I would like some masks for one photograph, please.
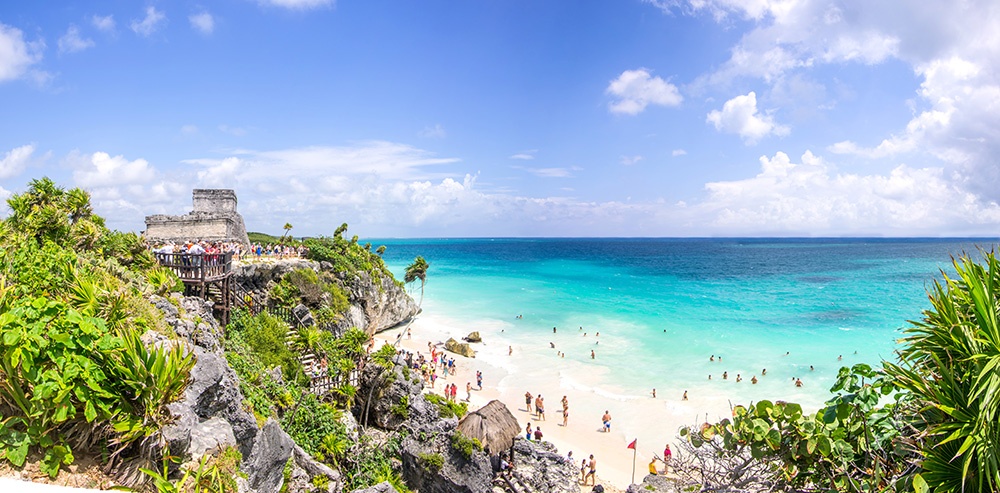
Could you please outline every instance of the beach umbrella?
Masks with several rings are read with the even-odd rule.
[[[468,437],[478,439],[484,446],[488,446],[491,453],[496,453],[512,446],[514,438],[520,434],[521,430],[517,420],[503,403],[498,400],[492,400],[486,405],[475,411],[469,412],[459,423],[457,428],[460,432]]]

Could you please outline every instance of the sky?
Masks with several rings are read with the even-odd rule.
[[[40,176],[90,191],[95,209],[115,229],[142,231],[146,214],[189,212],[192,188],[233,188],[249,230],[277,233],[289,222],[295,235],[329,235],[343,221],[362,237],[636,236],[998,236],[1000,226],[1000,1],[670,0],[501,0],[453,1],[369,0],[61,1],[0,3],[0,198],[6,199]]]

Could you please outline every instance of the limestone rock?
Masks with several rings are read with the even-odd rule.
[[[292,312],[295,318],[304,326],[308,327],[314,325],[315,321],[313,316],[308,307],[302,304],[300,304],[293,308]]]
[[[528,491],[543,493],[576,493],[580,491],[578,483],[579,475],[576,465],[571,464],[563,455],[559,454],[555,447],[549,442],[533,442],[517,438],[514,443],[513,469],[512,474],[520,483],[528,487]]]
[[[357,489],[350,492],[351,493],[399,493],[389,482],[383,482],[367,488],[361,489]]]
[[[464,338],[464,340],[470,343],[477,343],[482,342],[481,336],[480,335],[478,331],[474,331]]]
[[[276,493],[283,483],[284,466],[292,455],[295,445],[291,438],[281,429],[279,424],[272,419],[268,419],[253,443],[252,452],[244,459],[241,469],[248,472],[248,483],[251,489],[255,490],[259,493]]]
[[[388,371],[382,370],[375,365],[367,365],[362,374],[361,384],[356,395],[355,413],[360,420],[364,420],[366,411],[368,423],[387,430],[397,430],[404,426],[414,432],[442,432],[452,430],[457,424],[457,418],[442,419],[436,406],[426,401],[422,394],[423,382],[416,376],[416,372],[410,372],[410,379],[404,377],[403,367],[398,365]],[[406,402],[405,408],[400,407]]]
[[[190,441],[187,451],[194,459],[198,459],[203,454],[224,449],[225,448],[231,446],[235,447],[237,444],[233,429],[229,422],[219,417],[214,417],[196,424],[191,428]]]
[[[649,474],[643,478],[642,484],[633,484],[628,487],[626,493],[679,493],[682,489],[673,481],[664,476]]]
[[[451,446],[451,433],[439,433],[430,435],[426,440],[416,440],[412,435],[403,440],[401,449],[403,472],[403,476],[408,485],[423,493],[486,493],[491,491],[492,468],[488,457],[481,451],[474,451],[471,458],[467,459]],[[433,463],[432,460],[440,460],[440,467]]]
[[[445,343],[445,349],[451,352],[465,356],[471,358],[475,358],[475,352],[468,343],[460,343],[453,338],[449,338]]]

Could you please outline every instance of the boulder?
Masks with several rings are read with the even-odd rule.
[[[382,370],[376,365],[367,365],[362,373],[361,383],[356,394],[355,414],[362,422],[367,411],[368,424],[387,430],[397,430],[404,427],[415,432],[442,432],[452,430],[457,424],[457,418],[442,419],[436,406],[426,401],[422,394],[423,384],[416,371],[410,371],[408,380],[404,375],[403,366],[399,365],[388,371]]]
[[[279,490],[284,480],[284,471],[285,465],[292,456],[295,445],[292,439],[281,429],[279,424],[272,419],[268,419],[253,443],[252,452],[244,460],[240,470],[248,472],[248,486],[259,493],[274,493]]]
[[[445,349],[451,352],[465,356],[471,358],[475,358],[475,352],[468,343],[460,343],[453,338],[449,338],[445,343]]]
[[[643,479],[642,484],[632,484],[626,490],[627,493],[679,493],[682,491],[678,484],[664,476],[648,474]]]
[[[527,441],[522,438],[517,438],[514,443],[513,470],[511,474],[517,478],[520,483],[528,487],[529,491],[541,493],[576,493],[580,491],[578,482],[579,476],[577,465],[571,463],[549,442],[535,442]]]
[[[351,493],[399,493],[389,482],[383,482],[367,488],[361,489],[357,489],[350,492]]]
[[[292,312],[296,320],[300,322],[302,326],[308,327],[314,325],[315,320],[309,308],[302,304],[300,304],[293,308]]]
[[[451,440],[451,433],[435,433],[417,440],[413,434],[404,439],[401,448],[403,477],[407,484],[422,493],[490,493],[493,473],[490,461],[483,451],[474,450],[471,457],[467,458],[452,447]],[[421,438],[417,433],[416,438]]]
[[[481,336],[480,335],[478,331],[474,331],[464,338],[464,340],[470,343],[478,343],[482,342]]]
[[[237,443],[232,427],[229,422],[220,417],[214,417],[193,425],[190,434],[190,442],[187,448],[187,453],[196,460],[206,453],[221,450],[229,446],[236,447]]]

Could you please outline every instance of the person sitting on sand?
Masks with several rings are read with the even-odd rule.
[[[611,430],[611,416],[608,410],[607,409],[602,417],[602,419],[604,432],[610,432]]]

